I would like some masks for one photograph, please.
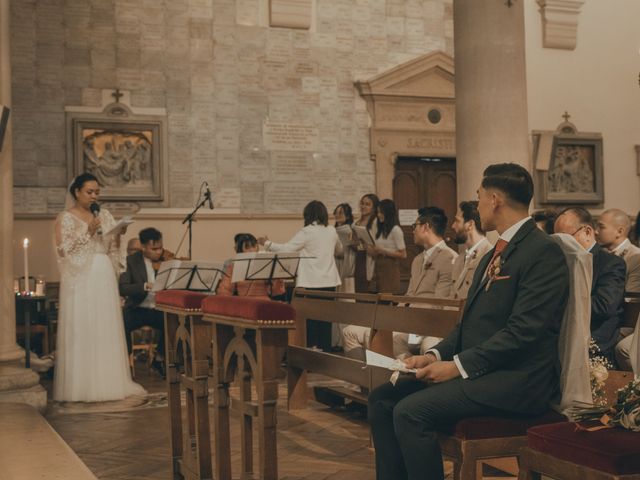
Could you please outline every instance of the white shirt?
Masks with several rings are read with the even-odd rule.
[[[485,236],[483,238],[471,247],[465,250],[465,259],[464,263],[466,264],[470,257],[471,259],[474,253],[479,247],[484,242],[488,242],[488,241]]]
[[[509,243],[522,226],[532,218],[530,217],[526,217],[521,220],[510,227],[502,233],[499,238]],[[467,379],[469,376],[459,360],[458,355],[454,355],[453,360],[457,367],[463,379]],[[440,354],[435,348],[424,353],[433,353],[440,362],[441,359]]]
[[[314,222],[298,231],[289,242],[280,244],[269,241],[264,245],[268,251],[281,252],[299,252],[301,257],[311,257],[301,259],[297,273],[296,286],[308,288],[314,288],[335,287],[341,285],[341,279],[335,263],[335,254],[342,252],[342,245],[334,227],[319,225]]]
[[[151,260],[143,256],[147,275],[147,283],[155,283],[155,271],[153,268]],[[144,308],[155,309],[155,292],[149,291],[146,296],[144,300],[140,303],[140,307]]]
[[[626,238],[623,242],[614,249],[611,253],[613,253],[618,256],[620,256],[624,250],[628,245],[630,242],[628,238]]]
[[[432,255],[436,249],[442,248],[446,247],[446,244],[444,240],[441,240],[441,241],[426,250],[425,250],[423,258],[423,269],[427,264],[429,259]]]
[[[378,238],[374,237],[376,246],[391,252],[395,252],[406,249],[406,246],[404,240],[404,235],[401,228],[399,226],[395,225],[389,233],[389,235],[385,238],[381,232]]]

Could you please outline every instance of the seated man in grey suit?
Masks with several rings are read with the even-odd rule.
[[[482,259],[475,273],[461,321],[445,339],[425,354],[404,360],[408,367],[417,369],[416,375],[402,375],[396,384],[387,383],[373,390],[369,397],[368,413],[375,449],[377,480],[440,480],[445,478],[437,432],[463,418],[477,416],[539,415],[547,410],[551,402],[559,400],[558,353],[558,336],[569,293],[569,272],[562,249],[545,233],[536,228],[534,220],[529,217],[528,209],[533,193],[533,182],[527,170],[517,164],[499,164],[487,167],[478,193],[480,218],[486,231],[496,230],[500,236],[495,248]]]
[[[443,210],[437,207],[424,207],[419,210],[419,216],[413,226],[414,242],[418,245],[423,246],[425,250],[414,258],[412,262],[410,282],[406,294],[407,296],[426,297],[447,297],[451,290],[453,261],[457,255],[454,251],[447,246],[443,238],[447,223],[447,218]],[[351,358],[364,359],[364,349],[368,348],[369,342],[370,328],[351,325],[343,329],[343,343],[345,354]],[[394,334],[394,353],[401,355],[408,351],[408,334]]]
[[[444,237],[448,220],[443,210],[437,207],[424,207],[419,210],[419,216],[414,226],[413,232],[415,243],[424,247],[424,251],[415,257],[412,263],[410,283],[406,295],[431,298],[445,298],[450,296],[454,280],[453,273],[453,265],[459,255],[445,244]],[[412,350],[423,352],[440,341],[440,338],[411,335],[394,331],[393,338],[394,357],[401,358],[408,356]]]
[[[452,224],[452,228],[455,233],[455,242],[460,245],[464,245],[465,249],[464,254],[460,254],[456,259],[453,266],[453,285],[451,293],[451,297],[455,299],[466,299],[476,268],[483,257],[493,246],[485,237],[478,211],[478,201],[464,201],[459,204],[459,208]]]
[[[162,260],[164,252],[161,232],[153,228],[147,228],[140,231],[139,236],[141,250],[132,254],[127,257],[126,271],[121,274],[119,282],[120,295],[126,298],[124,309],[125,332],[128,349],[131,354],[131,332],[143,326],[150,326],[158,331],[158,346],[156,356],[152,365],[164,376],[164,367],[162,361],[164,350],[164,321],[162,312],[155,310],[155,295],[152,291],[156,273],[153,265]]]

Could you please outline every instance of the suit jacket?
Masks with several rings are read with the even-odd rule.
[[[616,254],[625,261],[627,270],[626,273],[625,290],[629,292],[640,292],[640,248],[630,243],[620,252]]]
[[[591,336],[600,348],[602,354],[611,358],[617,340],[619,327],[623,317],[623,308],[626,272],[625,261],[595,244],[591,251],[593,258],[593,278],[591,294]]]
[[[148,292],[144,290],[144,285],[148,280],[146,268],[142,252],[139,251],[131,255],[127,256],[126,263],[126,269],[121,275],[119,281],[119,291],[121,296],[126,297],[125,308],[129,308],[136,307],[145,300]]]
[[[451,297],[455,299],[466,299],[470,287],[472,282],[475,271],[483,256],[493,248],[492,244],[485,238],[484,238],[473,253],[465,265],[465,254],[460,254],[456,259],[453,266],[453,276],[454,282],[451,293]]]
[[[534,220],[528,220],[517,232],[501,255],[500,280],[492,281],[487,291],[489,277],[484,275],[494,250],[484,256],[476,269],[461,321],[451,334],[436,346],[443,360],[452,360],[455,354],[468,376],[460,382],[465,393],[474,402],[511,412],[534,415],[547,411],[550,402],[559,400],[559,376],[558,337],[569,293],[569,272],[562,249],[547,234],[536,228]]]
[[[449,297],[453,282],[452,278],[453,262],[457,255],[450,247],[437,247],[432,253],[427,261],[426,265],[424,265],[425,251],[415,257],[412,263],[411,270],[411,276],[409,286],[406,295],[410,296],[431,297]]]

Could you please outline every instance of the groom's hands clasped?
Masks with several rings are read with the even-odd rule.
[[[441,383],[459,377],[460,373],[454,361],[438,361],[435,355],[430,352],[424,355],[419,355],[408,358],[404,362],[407,368],[417,368],[416,378],[428,383]]]

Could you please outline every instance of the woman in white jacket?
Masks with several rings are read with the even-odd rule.
[[[328,211],[322,202],[315,200],[306,205],[303,212],[304,220],[304,227],[300,230],[286,243],[281,244],[272,242],[265,237],[259,238],[259,243],[264,246],[267,251],[280,252],[298,252],[302,258],[297,273],[296,286],[311,289],[333,291],[341,284],[340,276],[335,261],[335,255],[341,256],[342,252],[342,245],[334,227],[328,224]],[[331,324],[313,320],[309,320],[307,326],[307,346],[316,346],[325,351],[329,351],[331,347]]]

